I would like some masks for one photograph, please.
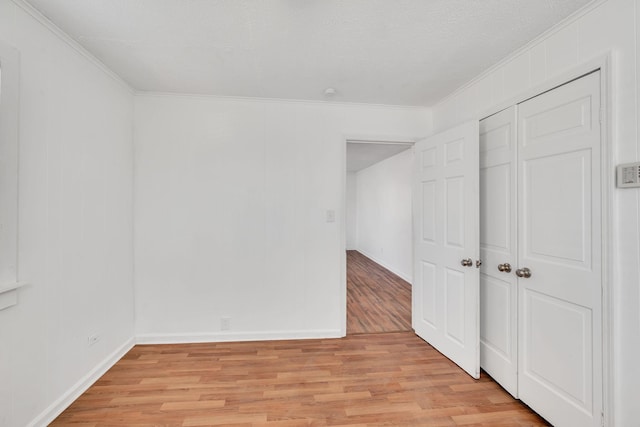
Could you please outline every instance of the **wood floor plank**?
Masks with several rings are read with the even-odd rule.
[[[360,253],[349,249],[347,255],[347,333],[371,333],[405,331],[411,330],[411,285],[404,280]]]
[[[170,402],[163,403],[160,409],[165,411],[180,410],[185,410],[221,408],[225,406],[226,400],[198,400],[196,401]]]
[[[370,391],[359,391],[357,392],[350,392],[332,393],[318,394],[314,395],[315,401],[320,402],[327,402],[344,400],[367,399],[371,398],[371,394]]]

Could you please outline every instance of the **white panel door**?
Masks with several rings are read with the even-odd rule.
[[[518,107],[518,162],[519,232],[518,239],[520,304],[519,309],[519,395],[521,399],[557,427],[572,426],[580,427],[600,425],[602,406],[601,238],[600,135],[600,73],[596,72],[524,102]]]
[[[480,126],[479,156],[480,162],[480,258],[483,262],[480,271],[480,343],[481,367],[516,398],[518,396],[517,365],[517,352],[518,298],[517,279],[514,273],[517,265],[516,222],[517,218],[516,187],[516,107],[513,106],[481,121]]]
[[[479,378],[479,272],[475,264],[479,254],[478,159],[478,121],[473,121],[416,143],[414,149],[413,227],[414,237],[414,271],[412,323],[416,333],[475,378]]]

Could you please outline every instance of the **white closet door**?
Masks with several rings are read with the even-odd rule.
[[[518,397],[517,364],[517,345],[518,299],[517,278],[513,272],[517,267],[516,222],[517,217],[516,188],[516,107],[514,106],[480,121],[480,257],[483,262],[480,272],[480,341],[481,367],[514,397]]]
[[[521,399],[557,427],[572,426],[580,427],[600,425],[602,399],[601,310],[601,274],[600,101],[600,73],[596,72],[524,102],[518,108],[518,187],[520,221],[518,238],[520,303],[519,310],[519,394]]]
[[[479,379],[479,275],[475,263],[479,256],[478,165],[478,122],[474,121],[418,142],[414,146],[413,226],[414,234],[414,273],[412,323],[416,333],[474,377]]]

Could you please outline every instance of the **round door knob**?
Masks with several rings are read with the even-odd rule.
[[[530,278],[532,274],[530,270],[531,269],[524,267],[526,268],[518,269],[515,272],[515,273],[518,277],[525,278]]]
[[[461,265],[465,267],[471,267],[473,265],[473,261],[469,258],[461,260]]]
[[[500,272],[510,273],[512,270],[511,266],[509,263],[505,263],[503,264],[499,264],[498,267],[497,267]]]

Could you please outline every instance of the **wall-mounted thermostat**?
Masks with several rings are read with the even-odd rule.
[[[627,164],[617,165],[617,187],[622,188],[640,187],[640,163],[631,163]]]

